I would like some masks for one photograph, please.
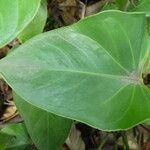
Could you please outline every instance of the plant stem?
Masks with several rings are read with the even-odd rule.
[[[108,132],[103,139],[98,149],[98,150],[102,150],[102,149],[108,138]]]
[[[130,0],[128,0],[125,6],[124,11],[128,11],[127,10],[130,4]]]
[[[118,150],[117,137],[117,132],[114,132],[113,135],[114,135],[114,139],[115,145],[114,146],[114,150]]]
[[[125,146],[125,150],[129,150],[129,146],[127,136],[125,131],[123,131],[122,134],[122,139]]]
[[[150,129],[145,126],[141,124],[140,125],[141,127],[147,131],[150,132]]]
[[[3,79],[2,75],[0,73],[0,79]]]

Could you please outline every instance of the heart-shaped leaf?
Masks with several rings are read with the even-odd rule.
[[[4,0],[0,0],[0,47],[4,46],[5,45],[15,38],[32,20],[36,14],[40,5],[40,0]]]
[[[106,11],[87,18],[74,25],[49,32],[34,38],[30,40],[11,53],[5,58],[0,61],[0,70],[3,77],[7,82],[20,97],[24,99],[19,102],[22,103],[29,103],[34,106],[54,114],[83,122],[97,128],[105,130],[113,130],[126,129],[135,125],[145,120],[150,117],[150,90],[143,84],[142,75],[144,63],[147,57],[148,49],[148,38],[146,30],[146,19],[144,13],[126,13],[118,11]]]

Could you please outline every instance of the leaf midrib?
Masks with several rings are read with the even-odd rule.
[[[126,75],[117,75],[109,74],[94,72],[90,72],[81,70],[77,70],[63,69],[49,69],[45,66],[46,67],[41,67],[43,68],[38,71],[46,70],[52,72],[61,72],[72,73],[83,74],[91,76],[93,76],[98,77],[96,76],[102,77],[114,79],[125,81],[131,83],[138,84],[142,83],[141,82],[140,78],[135,76],[135,79],[134,77],[131,73],[131,76],[130,74],[125,76]],[[21,65],[15,65],[11,64],[11,66],[13,68],[12,66],[19,67],[27,67],[25,68],[29,69],[29,66]],[[31,66],[30,65],[31,69],[35,69],[38,70],[36,69],[40,67],[36,66]],[[1,75],[0,76],[2,75],[3,77],[3,73],[2,72],[4,71],[1,71]],[[10,65],[9,66],[10,68]]]
[[[115,75],[102,73],[91,72],[85,71],[70,70],[54,70],[56,69],[52,70],[54,69],[50,70],[50,71],[59,72],[63,72],[74,73],[85,74],[93,76],[106,77],[107,78],[116,79],[121,80],[119,79],[129,81],[134,81],[130,83],[134,83],[134,82],[138,84],[140,83],[140,78],[135,77],[134,79],[133,74],[131,78],[131,76]]]

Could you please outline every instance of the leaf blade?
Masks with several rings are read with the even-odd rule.
[[[25,126],[24,123],[21,123],[17,124],[12,124],[5,127],[0,130],[0,137],[1,141],[0,148],[3,150],[7,149],[12,150],[17,149],[24,150],[24,149],[32,144],[30,138],[28,134]]]
[[[17,93],[26,101],[37,107],[63,117],[80,121],[100,129],[107,130],[115,130],[126,129],[148,118],[150,113],[150,109],[143,109],[148,106],[143,103],[143,108],[139,107],[136,103],[136,99],[131,97],[136,93],[135,97],[138,97],[138,92],[136,92],[142,86],[142,77],[139,65],[146,50],[145,50],[147,39],[145,27],[145,15],[141,13],[126,13],[118,11],[106,11],[83,20],[72,26],[52,31],[39,36],[24,44],[22,46],[2,60],[0,64],[1,71],[6,80],[14,90]],[[131,112],[137,112],[139,108],[143,114],[138,118],[139,114],[134,114],[137,116],[133,118]],[[144,96],[141,94],[140,98],[145,102],[147,101]],[[110,32],[105,30],[106,26],[110,29]],[[42,43],[42,46],[41,46],[36,43]],[[132,106],[136,104],[136,109]],[[132,23],[132,26],[128,23]]]
[[[43,0],[41,2],[41,3],[40,7],[36,15],[27,27],[20,33],[18,37],[20,41],[24,42],[29,39],[38,34],[42,33],[46,22],[47,16],[47,1]]]
[[[7,1],[0,0],[0,47],[4,46],[5,45],[15,38],[16,38],[19,33],[28,25],[33,18],[37,12],[40,5],[40,0],[29,0],[25,1],[21,0],[14,0],[13,2],[10,0],[5,0]],[[7,9],[6,7],[7,5]]]
[[[62,145],[68,136],[71,127],[72,121],[55,115],[47,112],[41,109],[36,107],[29,103],[28,103],[21,98],[16,94],[13,91],[13,94],[15,101],[16,104],[19,109],[19,111],[23,118],[27,127],[27,129],[33,141],[36,145],[38,149],[43,150],[50,150],[48,149],[58,150]]]

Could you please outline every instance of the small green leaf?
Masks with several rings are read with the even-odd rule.
[[[19,112],[20,112],[24,120],[30,135],[33,141],[39,150],[58,150],[62,145],[65,141],[69,134],[72,123],[72,121],[68,119],[63,118],[50,113],[46,111],[34,106],[30,103],[27,102],[14,93],[14,98],[18,108],[19,108]]]
[[[0,0],[0,47],[4,46],[5,45],[15,38],[32,20],[36,14],[40,5],[40,0],[4,0]]]
[[[71,26],[54,30],[38,36],[26,42],[5,58],[0,61],[0,71],[7,82],[22,99],[19,103],[28,103],[37,109],[38,108],[47,112],[82,122],[99,129],[108,130],[117,130],[129,128],[149,118],[150,118],[150,90],[143,84],[142,77],[143,67],[145,63],[149,49],[148,46],[148,39],[146,27],[146,21],[145,14],[141,13],[128,13],[117,11],[106,11],[93,16],[80,21],[80,22]],[[29,111],[24,111],[21,115],[25,115]]]
[[[47,16],[47,2],[46,0],[42,0],[40,7],[36,15],[29,25],[19,34],[18,38],[23,42],[24,42],[29,39],[38,34],[42,33],[46,22]]]
[[[24,124],[22,123],[18,123],[20,124],[15,124],[9,125],[5,127],[0,130],[0,149],[3,150],[25,150],[25,148],[27,148],[31,143],[31,141],[29,137],[26,129]]]
[[[1,150],[5,150],[10,141],[13,137],[14,136],[7,135],[0,132],[0,148]]]

